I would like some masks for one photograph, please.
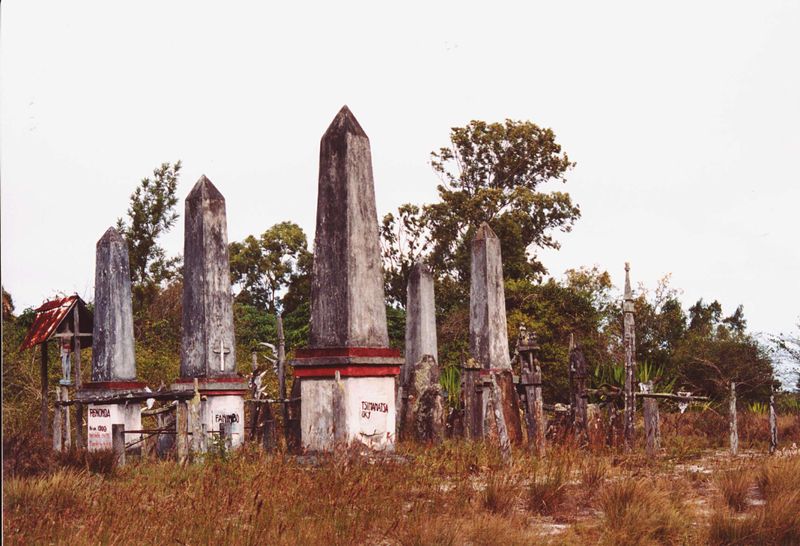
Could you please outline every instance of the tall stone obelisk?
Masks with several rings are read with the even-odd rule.
[[[132,303],[128,248],[126,240],[111,226],[96,244],[95,295],[92,340],[92,382],[84,383],[76,401],[86,394],[97,396],[109,395],[123,391],[133,392],[142,390],[146,384],[136,381]],[[87,447],[91,451],[112,449],[112,424],[124,424],[127,430],[141,430],[141,409],[139,403],[129,404],[90,404],[88,408],[88,422]],[[136,435],[126,433],[126,441],[136,440]]]
[[[509,442],[514,443],[522,443],[522,433],[519,415],[519,404],[513,382],[513,376],[509,352],[500,241],[485,221],[478,229],[472,242],[471,255],[470,320],[470,354],[483,370],[482,375],[486,378],[485,385],[491,385],[497,395],[494,397],[501,407]],[[485,420],[492,416],[483,415]],[[491,411],[486,407],[485,412]]]
[[[330,450],[337,444],[359,443],[373,448],[393,449],[396,415],[394,383],[402,361],[398,351],[389,349],[370,146],[369,139],[347,106],[340,110],[321,139],[314,260],[311,301],[310,349],[296,351],[295,377],[300,379],[302,447],[311,450]]]
[[[196,449],[202,450],[209,433],[224,434],[232,447],[238,446],[244,439],[244,395],[248,386],[236,373],[235,342],[233,318],[225,199],[208,178],[202,175],[185,200],[185,232],[183,282],[182,337],[180,370],[181,378],[175,387],[192,388],[195,379],[204,398],[199,408],[189,407],[189,425],[193,435],[192,442]]]
[[[625,262],[625,283],[623,307],[623,315],[625,359],[624,411],[624,438],[626,449],[632,449],[635,430],[635,379],[636,373],[635,350],[635,339],[634,304],[629,275],[630,268],[629,263]]]

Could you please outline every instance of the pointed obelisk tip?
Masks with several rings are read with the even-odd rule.
[[[201,175],[201,176],[196,183],[188,195],[186,199],[189,200],[201,199],[216,200],[220,199],[224,200],[224,198],[217,188],[214,185],[205,175]]]
[[[632,299],[632,291],[630,281],[630,266],[628,262],[625,263],[625,299]]]
[[[323,136],[323,139],[335,137],[340,137],[349,134],[368,138],[365,132],[347,105],[344,105],[337,114],[331,123]]]
[[[119,243],[124,243],[125,241],[121,234],[112,226],[110,226],[103,235],[98,241],[98,245],[102,244]]]
[[[492,239],[497,239],[496,235],[491,228],[486,222],[483,222],[478,229],[473,240]]]

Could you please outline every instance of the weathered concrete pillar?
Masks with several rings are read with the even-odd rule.
[[[187,197],[185,203],[185,227],[182,341],[181,360],[181,376],[185,378],[206,377],[225,377],[236,376],[235,349],[225,199],[208,178],[202,175]]]
[[[398,351],[389,348],[370,146],[369,139],[347,106],[341,109],[321,139],[314,260],[311,299],[310,348],[296,352],[295,377],[300,379],[302,447],[311,450],[332,450],[337,443],[357,444],[379,449],[393,449],[396,429],[396,403],[395,380],[402,362]]]
[[[421,441],[438,442],[443,439],[445,417],[442,390],[439,380],[439,368],[433,356],[425,354],[421,359],[411,370],[408,382],[403,389],[405,399],[400,413],[401,417],[400,435],[404,439],[413,439]]]
[[[95,302],[92,341],[92,381],[83,385],[76,397],[79,401],[83,396],[99,396],[141,391],[146,384],[136,381],[136,372],[130,274],[127,241],[111,226],[98,241],[96,247],[95,290]],[[139,403],[126,404],[89,404],[87,424],[87,446],[90,451],[113,449],[112,427],[123,425],[125,430],[141,430],[141,407]],[[130,442],[140,439],[142,435],[126,434],[126,440]]]
[[[514,385],[508,343],[501,253],[500,242],[487,223],[483,223],[479,228],[472,242],[471,257],[470,322],[470,352],[475,361],[479,363],[485,374],[496,375],[499,397],[499,403],[502,407],[507,433],[511,443],[518,444],[522,441],[521,423],[519,417],[519,405]]]
[[[405,361],[401,373],[400,396],[398,400],[400,419],[400,437],[429,441],[441,441],[444,428],[444,408],[442,398],[442,389],[439,383],[439,374],[433,277],[429,268],[425,263],[419,262],[412,267],[407,284]]]
[[[410,372],[417,363],[426,355],[432,356],[435,362],[438,362],[437,338],[435,312],[434,280],[430,269],[424,262],[417,262],[411,269],[407,286],[406,317],[405,346],[405,359],[401,374],[401,383],[405,386],[408,382]]]
[[[635,421],[635,394],[634,390],[636,371],[635,353],[634,304],[629,275],[630,267],[626,262],[625,267],[626,277],[623,307],[624,319],[625,376],[624,397],[624,439],[626,449],[630,450],[633,446]]]
[[[193,431],[192,450],[204,451],[209,439],[204,435],[220,433],[220,425],[231,438],[231,447],[238,447],[244,441],[244,396],[247,389],[246,382],[236,374],[235,342],[233,318],[225,198],[207,177],[201,176],[185,200],[185,215],[181,365],[181,377],[175,388],[194,389],[194,380],[198,379],[199,392],[206,397],[198,408],[190,405],[188,427]]]
[[[131,287],[127,241],[111,226],[96,244],[95,299],[92,353],[92,382],[125,381],[132,381],[136,378]]]

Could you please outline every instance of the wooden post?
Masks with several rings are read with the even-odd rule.
[[[278,352],[277,357],[279,396],[281,407],[281,415],[284,429],[287,429],[288,417],[288,408],[286,400],[286,375],[285,338],[283,324],[282,315],[278,313],[277,318]]]
[[[299,378],[295,378],[293,382],[291,393],[291,401],[287,403],[289,411],[288,424],[286,428],[287,449],[292,453],[299,452],[301,448],[301,430],[300,423],[302,408],[302,400],[300,399],[301,387]]]
[[[778,441],[777,419],[774,400],[774,393],[771,391],[769,406],[769,422],[770,438],[769,453],[774,454],[777,449]]]
[[[191,450],[194,454],[198,454],[204,452],[204,433],[200,417],[201,413],[201,399],[199,391],[199,383],[197,378],[194,378],[194,388],[195,392],[194,397],[188,402],[188,417],[192,435],[191,442]]]
[[[529,445],[530,449],[539,455],[544,455],[545,449],[545,427],[541,386],[541,369],[535,357],[530,363],[532,355],[526,351],[520,354],[523,361],[523,367],[521,373],[521,380],[525,394],[525,414]]]
[[[79,316],[79,304],[77,300],[73,311],[74,331],[73,343],[75,386],[76,391],[80,390],[82,386],[81,359],[81,346]],[[76,446],[79,450],[84,447],[83,434],[83,405],[77,401],[75,405],[76,423]]]
[[[57,452],[62,451],[63,443],[62,418],[62,409],[58,403],[61,401],[61,389],[58,385],[56,388],[56,404],[54,409],[53,422],[53,450]]]
[[[125,424],[112,424],[112,447],[116,462],[118,466],[125,466],[126,462],[125,435]]]
[[[262,444],[263,448],[268,452],[274,451],[276,447],[275,436],[274,416],[268,401],[263,404],[258,404],[259,406],[263,405],[264,407],[262,411],[263,419]]]
[[[644,425],[646,441],[646,452],[648,456],[656,456],[660,448],[660,429],[658,403],[657,398],[648,397],[644,397],[643,402]],[[643,392],[648,393],[652,393],[653,389],[653,381],[648,381],[643,387]]]
[[[738,439],[737,416],[736,394],[735,383],[731,381],[730,386],[729,413],[730,445],[731,456],[736,456],[738,452]]]
[[[256,440],[258,435],[258,430],[257,425],[261,408],[261,404],[253,403],[251,405],[251,417],[250,440]],[[257,400],[259,395],[258,391],[258,387],[255,382],[258,367],[256,351],[252,351],[251,354],[252,380],[253,384],[252,388],[251,397],[253,400]]]
[[[187,406],[186,402],[178,399],[176,409],[176,452],[178,463],[185,463],[187,459],[189,443],[188,435]]]
[[[47,437],[49,432],[48,419],[48,342],[44,341],[40,346],[40,365],[41,383],[40,428],[42,436]]]
[[[462,365],[462,395],[464,402],[464,427],[465,437],[474,440],[482,439],[484,430],[483,423],[483,407],[482,384],[480,376],[480,370],[471,359],[464,365]]]
[[[587,388],[588,366],[582,351],[575,341],[574,334],[570,334],[570,346],[569,359],[570,379],[572,386],[572,396],[570,402],[572,407],[573,423],[576,437],[581,444],[588,444],[588,399]]]
[[[63,450],[70,450],[72,446],[71,425],[70,420],[69,405],[61,405],[62,416],[63,438],[64,436],[63,445]],[[64,385],[60,385],[62,402],[67,402],[70,400],[68,386]]]
[[[625,281],[625,290],[623,306],[623,337],[625,353],[624,413],[624,439],[626,452],[633,448],[635,420],[635,384],[636,372],[635,349],[635,335],[634,304],[629,275],[630,266],[626,261],[625,267],[626,276]]]

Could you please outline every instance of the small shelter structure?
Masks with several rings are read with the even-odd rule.
[[[81,372],[80,349],[92,346],[93,314],[78,294],[70,296],[48,300],[35,310],[35,318],[20,347],[20,351],[29,349],[41,344],[41,358],[40,362],[41,390],[40,428],[43,435],[48,436],[48,343],[52,338],[58,341],[62,365],[62,379],[60,383],[59,399],[64,400],[68,399],[68,387],[74,384],[77,389],[81,387]],[[77,442],[82,445],[82,408],[78,407],[77,416]],[[66,443],[71,442],[67,436]],[[68,411],[65,405],[63,411]],[[62,410],[57,406],[56,411]]]

